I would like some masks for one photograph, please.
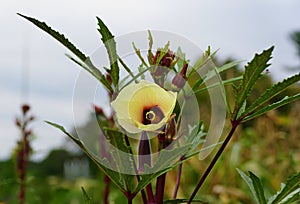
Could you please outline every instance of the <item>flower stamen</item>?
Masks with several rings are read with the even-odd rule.
[[[145,107],[143,111],[143,119],[142,123],[145,125],[152,124],[156,124],[158,123],[165,117],[162,111],[158,105],[150,107]]]

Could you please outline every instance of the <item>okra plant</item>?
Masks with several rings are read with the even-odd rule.
[[[292,102],[300,98],[300,93],[285,97],[273,103],[269,101],[293,84],[297,83],[300,79],[299,73],[271,86],[251,103],[247,103],[257,81],[261,79],[270,64],[273,46],[259,54],[255,54],[254,58],[246,65],[243,73],[239,76],[223,80],[220,75],[240,63],[236,61],[217,67],[212,61],[216,52],[211,52],[210,47],[203,53],[185,50],[186,43],[170,41],[165,44],[155,45],[160,36],[148,31],[147,48],[140,48],[133,39],[132,50],[140,64],[131,66],[119,52],[118,45],[120,44],[100,18],[97,18],[101,39],[107,52],[108,64],[100,68],[95,64],[93,59],[82,52],[63,35],[37,19],[19,14],[54,38],[69,50],[72,54],[65,55],[93,76],[104,88],[109,99],[109,112],[103,112],[104,107],[94,106],[96,120],[99,126],[97,138],[74,136],[67,132],[64,127],[52,122],[46,121],[51,125],[61,130],[83,150],[106,176],[106,181],[111,181],[124,195],[129,203],[137,202],[148,203],[181,203],[206,202],[194,198],[210,173],[239,126],[272,110]],[[266,198],[259,178],[250,171],[249,176],[241,171],[237,171],[249,186],[256,203],[286,203],[299,200],[300,185],[300,173],[293,175],[276,195]],[[177,194],[180,183],[181,176],[184,172],[183,164],[192,157],[199,157],[199,161],[216,151],[210,163],[199,178],[198,183],[188,198],[178,198]],[[177,179],[172,198],[165,199],[166,174],[177,168]],[[207,107],[211,120],[201,120],[199,107],[203,106],[198,96],[205,93],[209,95],[211,106]],[[230,128],[226,134],[224,142],[219,140],[226,122],[230,123]],[[83,187],[84,203],[93,203],[92,199]],[[230,100],[224,86],[232,86],[234,96]],[[104,191],[103,202],[108,203],[108,191]],[[174,43],[179,43],[177,48],[172,47]],[[170,39],[176,39],[171,33]],[[195,55],[189,57],[189,52]]]

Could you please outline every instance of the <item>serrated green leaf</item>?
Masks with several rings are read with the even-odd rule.
[[[180,72],[185,63],[187,63],[186,56],[186,54],[182,52],[182,51],[180,47],[178,47],[176,56],[178,59],[176,63],[177,63],[178,70],[176,71],[179,72]]]
[[[138,192],[142,189],[146,187],[149,183],[161,175],[165,173],[180,164],[171,165],[172,162],[178,158],[183,155],[189,150],[190,146],[191,145],[186,145],[184,146],[175,148],[170,150],[164,149],[160,151],[159,156],[156,162],[153,167],[150,167],[146,165],[145,166],[144,174],[140,176],[141,179],[138,185],[134,191],[134,192]]]
[[[132,83],[132,82],[137,81],[138,78],[143,76],[147,71],[151,69],[151,67],[147,67],[147,68],[143,70],[138,72],[132,79],[127,82],[122,86],[120,87],[125,87]],[[127,76],[121,81],[121,85],[122,84],[127,80],[129,76]]]
[[[113,91],[113,90],[110,84],[107,80],[105,76],[101,73],[101,71],[94,66],[90,60],[90,59],[88,56],[87,58],[85,62],[86,63],[83,63],[79,61],[71,56],[67,54],[66,55],[67,57],[78,65],[80,66],[94,76],[98,81],[102,83],[107,90],[108,92],[112,93]]]
[[[150,30],[148,30],[148,42],[149,40],[148,54],[147,56],[149,64],[152,65],[153,65],[153,55],[152,50],[153,42],[153,38]]]
[[[118,86],[119,78],[119,74],[118,57],[117,53],[116,44],[114,37],[102,20],[98,17],[97,17],[99,28],[98,30],[102,37],[101,39],[105,46],[109,57],[110,64],[110,68],[109,73],[113,83],[116,87]]]
[[[190,149],[185,153],[184,157],[185,157],[193,153],[193,152],[200,144],[205,142],[204,135],[205,137],[207,133],[205,132],[203,132],[204,127],[203,126],[203,121],[199,121],[199,124],[192,127],[189,127],[189,131],[187,140],[186,141],[187,144],[190,144]]]
[[[244,101],[244,102],[240,108],[237,114],[237,118],[240,118],[241,116],[245,111],[247,105],[247,101]]]
[[[210,79],[218,73],[220,73],[219,74],[228,70],[236,66],[241,62],[239,61],[234,61],[229,63],[228,63],[222,66],[210,71],[203,77],[196,81],[197,82],[193,85],[192,90],[196,91],[204,82]],[[226,85],[227,84],[236,81],[241,80],[242,78],[242,76],[239,76],[232,79],[229,79],[224,81]]]
[[[69,55],[66,56],[70,58],[70,59],[82,67],[90,73],[97,79],[106,87],[109,92],[112,92],[112,89],[110,85],[107,81],[105,77],[98,69],[93,66],[89,58],[84,54],[63,35],[53,29],[44,22],[40,22],[40,21],[31,17],[26,16],[18,13],[18,15],[19,15],[29,21],[54,38],[58,41],[68,49],[77,57],[82,61],[82,63],[77,60]]]
[[[275,198],[274,196],[270,201],[271,204],[284,203],[289,203],[285,200],[294,199],[294,195],[296,194],[300,195],[299,193],[300,189],[300,172],[299,172],[294,175],[288,178],[285,185],[284,186],[277,194]],[[285,202],[282,202],[283,201]]]
[[[202,67],[206,65],[208,62],[212,60],[214,56],[217,52],[219,50],[217,50],[212,53],[211,54],[210,47],[209,45],[208,48],[203,54],[195,63],[192,67],[191,71],[188,74],[187,78],[188,78],[194,74],[197,73],[197,69],[198,70]]]
[[[258,116],[262,115],[271,110],[276,109],[282,106],[290,103],[294,101],[299,99],[300,97],[300,93],[292,96],[287,96],[285,97],[281,100],[266,106],[251,114],[246,117],[242,120],[243,123],[258,117]]]
[[[83,146],[83,145],[82,141],[78,138],[72,135],[65,130],[65,128],[55,123],[49,121],[45,121],[46,123],[60,130],[65,134],[77,144],[81,147]]]
[[[118,57],[119,61],[124,68],[128,73],[130,76],[134,77],[134,75],[130,69],[120,57]]]
[[[82,141],[78,138],[74,136],[73,136],[65,130],[65,128],[55,123],[49,122],[50,121],[45,121],[45,122],[54,127],[60,130],[64,133],[78,145],[83,151],[99,168],[102,172],[106,174],[115,185],[124,193],[128,192],[128,187],[124,181],[123,177],[124,175],[118,172],[111,170],[111,168],[107,168],[108,165],[109,167],[109,161],[105,158],[101,160],[102,159],[97,158],[88,151],[85,147]],[[105,164],[107,165],[102,165]]]
[[[234,62],[230,62],[221,66],[222,67],[216,67],[208,72],[206,75],[205,81],[210,80],[213,76],[214,78],[216,74],[220,74],[231,69],[236,66],[240,63],[242,62],[240,61],[232,61]],[[241,78],[243,77],[241,76],[237,76]]]
[[[192,94],[199,94],[212,88],[214,88],[220,86],[220,82],[216,82],[218,83],[215,83],[206,87],[199,89],[193,92],[195,93]],[[224,85],[232,84],[233,82],[240,81],[242,78],[242,76],[238,76],[240,77],[235,77],[227,80],[223,80],[222,83]]]
[[[250,171],[249,170],[250,179],[252,180],[254,189],[255,189],[256,194],[260,204],[266,204],[266,198],[265,200],[264,190],[261,182],[259,178],[254,174]]]
[[[160,54],[157,59],[156,62],[157,66],[158,65],[164,56],[168,51],[169,50],[170,42],[168,41],[164,47],[164,49],[163,47],[160,51]]]
[[[191,144],[190,143],[184,146],[180,151],[184,151],[180,154],[176,155],[173,156],[176,158],[170,158],[171,161],[180,156],[181,154],[185,156],[184,157],[182,160],[182,158],[173,164],[166,168],[166,164],[165,167],[163,167],[159,165],[156,165],[159,167],[152,168],[146,165],[145,166],[145,170],[146,172],[150,172],[152,171],[155,173],[141,175],[141,180],[138,184],[138,185],[134,191],[134,193],[137,193],[155,179],[165,173],[171,170],[189,159],[194,156],[198,154],[203,151],[205,151],[218,145],[220,145],[224,142],[219,142],[217,143],[202,149],[194,152],[190,152],[189,150],[191,146]],[[189,147],[186,149],[184,148]],[[166,150],[161,150],[164,151]]]
[[[125,136],[123,133],[113,129],[107,129],[109,128],[105,129],[104,130],[110,142],[110,143],[118,149],[118,151],[111,152],[112,155],[115,162],[116,167],[119,171],[120,172],[128,172],[128,174],[121,174],[121,177],[125,183],[127,192],[131,192],[133,189],[134,182],[135,176],[133,175],[137,174],[136,169],[136,165],[132,154],[131,147],[127,146],[126,142],[125,141]]]
[[[267,102],[293,84],[299,81],[300,79],[300,73],[297,74],[284,80],[283,81],[273,85],[272,87],[268,89],[258,98],[245,110],[244,115],[245,115],[254,111],[258,109],[264,105]]]
[[[188,199],[174,199],[170,200],[166,200],[162,203],[167,204],[175,204],[186,203],[190,200]],[[198,199],[194,199],[191,203],[208,203],[208,202]]]
[[[31,17],[26,16],[19,13],[16,13],[20,16],[26,19],[44,31],[50,35],[57,40],[67,48],[81,60],[84,62],[85,61],[87,57],[77,48],[62,34],[61,34],[50,27],[45,23]]]
[[[230,69],[231,69],[236,66],[240,64],[242,61],[234,61],[227,63],[223,65],[222,66],[217,68],[218,72],[221,73]]]
[[[135,45],[133,41],[132,44],[132,45],[134,49],[136,54],[140,60],[143,65],[147,67],[149,66],[144,59],[141,54],[140,49],[138,49]]]
[[[254,58],[249,62],[247,66],[245,66],[245,71],[243,75],[243,78],[240,83],[236,90],[235,106],[234,107],[233,114],[231,119],[233,120],[237,120],[237,114],[245,100],[249,97],[253,89],[255,84],[260,77],[262,76],[261,73],[271,64],[268,64],[269,60],[271,59],[271,55],[274,48],[274,46],[273,46],[267,50],[265,50],[260,54],[256,54]]]
[[[254,187],[253,182],[250,177],[245,174],[244,172],[237,168],[236,169],[242,178],[246,183],[250,189],[251,192],[254,198],[255,202],[259,204],[259,199],[257,195]]]
[[[202,77],[199,78],[201,79],[198,79],[195,83],[192,88],[193,91],[196,91],[197,89],[198,88],[202,85],[207,77],[206,75]]]
[[[82,192],[83,196],[84,204],[92,204],[93,199],[92,201],[92,199],[87,193],[83,187],[81,187]]]
[[[283,201],[279,203],[282,204],[291,204],[291,203],[295,204],[299,204],[300,202],[300,191],[298,190],[292,193],[291,194],[293,195],[288,195],[290,196],[286,197],[286,199],[282,200]]]

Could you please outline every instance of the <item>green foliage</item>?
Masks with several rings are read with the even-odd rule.
[[[249,176],[248,176],[243,172],[241,170],[237,169],[237,170],[241,177],[242,177],[249,187],[256,202],[256,203],[263,204],[278,204],[276,203],[287,204],[293,202],[300,201],[300,172],[292,176],[287,179],[286,184],[282,184],[282,187],[280,191],[276,194],[272,196],[267,200],[266,199],[264,193],[264,189],[262,185],[261,181],[256,175],[249,171]]]
[[[113,36],[107,27],[100,18],[97,17],[99,28],[98,30],[102,37],[101,39],[105,46],[109,57],[110,63],[110,70],[108,70],[108,72],[112,80],[113,84],[117,87],[119,80],[119,74],[118,57],[116,49],[116,43]]]
[[[285,184],[283,184],[281,189],[277,194],[273,196],[269,199],[268,204],[285,203],[289,203],[298,201],[299,203],[300,199],[300,172],[299,172],[294,175],[288,178]]]
[[[123,184],[126,190],[126,192],[132,192],[134,188],[134,182],[135,176],[132,176],[137,173],[136,171],[134,159],[132,155],[132,152],[131,147],[126,144],[125,139],[125,135],[122,133],[118,131],[111,129],[106,129],[104,130],[107,136],[110,143],[118,149],[118,151],[115,151],[111,150],[110,153],[112,155],[111,159],[115,162],[113,162],[116,167],[117,172],[131,172],[132,175],[120,173],[120,182],[121,182],[125,183]],[[122,155],[119,154],[122,152]],[[123,154],[123,153],[127,153],[128,154]]]
[[[294,101],[299,99],[300,97],[300,93],[292,96],[287,96],[285,97],[281,100],[273,103],[262,108],[261,108],[255,112],[247,116],[243,119],[243,122],[246,122],[255,118],[262,115],[271,110],[273,110],[290,103]]]
[[[296,94],[291,96],[287,96],[280,100],[266,105],[266,103],[285,90],[290,86],[294,84],[300,80],[300,73],[295,75],[275,84],[268,89],[263,92],[254,102],[252,102],[250,106],[247,106],[247,102],[254,88],[254,86],[262,76],[262,72],[269,66],[268,62],[271,58],[271,54],[273,50],[273,46],[271,48],[258,55],[257,53],[253,60],[249,62],[242,79],[238,87],[234,89],[234,93],[235,97],[234,99],[235,103],[233,112],[231,114],[231,121],[239,121],[239,123],[243,123],[247,121],[251,120],[269,111],[280,107],[300,98],[300,94]]]
[[[31,17],[26,16],[19,13],[18,14],[18,15],[26,19],[44,31],[50,35],[54,38],[61,43],[73,53],[82,61],[85,61],[87,58],[85,54],[84,54],[66,38],[65,37],[64,35],[54,30],[50,27],[44,22],[40,22],[40,21],[35,19]]]
[[[82,192],[84,201],[84,204],[92,204],[93,202],[92,203],[92,198],[91,198],[83,187],[81,187]]]
[[[273,46],[267,50],[264,51],[260,54],[256,54],[253,60],[245,67],[245,71],[243,75],[243,79],[241,81],[239,85],[235,90],[235,104],[234,109],[232,114],[231,112],[231,119],[233,120],[237,120],[238,113],[241,107],[242,107],[246,100],[250,95],[252,90],[253,90],[254,86],[258,79],[262,76],[262,72],[269,66],[268,62],[271,58],[271,54],[274,48]]]
[[[81,60],[81,62],[77,60],[69,55],[66,56],[90,73],[97,79],[106,87],[109,92],[112,92],[112,89],[109,83],[106,79],[104,75],[93,65],[89,57],[88,57],[84,54],[62,34],[61,34],[53,29],[44,22],[42,22],[31,17],[26,16],[21,14],[17,14],[26,19],[44,31],[54,38],[67,48],[77,57]],[[113,71],[113,74],[116,74],[116,71]],[[104,30],[103,33],[105,33]]]
[[[153,38],[151,34],[150,30],[148,30],[148,39],[149,43],[148,48],[148,52],[147,56],[149,64],[152,65],[153,63],[153,55],[152,50],[153,42]]]
[[[102,164],[105,164],[109,166],[109,161],[105,158],[101,160],[99,159],[97,160],[86,148],[81,140],[73,136],[65,130],[65,128],[57,124],[47,121],[46,122],[54,127],[58,128],[60,130],[64,133],[71,139],[84,151],[86,155],[92,159],[95,164],[109,177],[122,192],[128,192],[130,189],[127,188],[131,186],[129,186],[125,183],[127,183],[126,180],[123,179],[128,177],[127,176],[123,177],[124,175],[118,172],[112,170],[104,165]]]
[[[269,101],[274,97],[288,88],[288,87],[297,82],[300,80],[300,73],[298,74],[297,74],[284,80],[283,81],[273,85],[272,87],[268,89],[260,96],[244,111],[243,115],[247,115],[261,108],[265,103]],[[296,98],[297,100],[297,97]]]
[[[132,44],[136,54],[140,60],[143,66],[144,65],[146,67],[150,66],[145,62],[145,61],[141,54],[140,49],[139,49],[135,46],[134,41]]]
[[[105,76],[102,74],[100,70],[93,65],[89,57],[87,57],[84,63],[79,61],[73,57],[67,54],[66,55],[67,57],[78,65],[80,66],[87,71],[99,81],[101,82],[108,91],[108,92],[112,93],[113,91],[113,90],[110,84],[107,80]]]

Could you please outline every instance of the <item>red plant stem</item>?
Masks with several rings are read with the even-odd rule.
[[[164,191],[165,183],[166,173],[163,174],[157,178],[156,189],[156,198],[157,204],[163,204]]]
[[[25,202],[25,193],[26,189],[25,182],[23,181],[21,181],[19,194],[18,199],[19,197],[19,204],[24,204]]]
[[[26,156],[28,156],[24,154],[26,154],[25,143],[19,153],[19,156],[22,158],[19,158],[20,160],[21,165],[19,170],[20,188],[18,197],[19,199],[19,204],[24,204],[25,202],[26,183],[26,167],[27,163]],[[26,138],[26,134],[24,137],[24,143]]]
[[[31,131],[27,129],[27,125],[30,120],[26,118],[26,114],[29,109],[29,106],[24,106],[23,104],[22,108],[23,110],[22,121],[19,126],[21,131],[22,137],[21,145],[22,143],[22,145],[18,151],[17,156],[17,171],[19,175],[20,188],[18,196],[19,204],[23,204],[25,203],[26,185],[26,170],[29,159],[30,149],[30,145],[28,137],[29,136]]]
[[[176,183],[173,195],[173,199],[176,199],[179,188],[181,178],[182,170],[183,163],[181,163],[180,165],[179,163],[178,169]],[[185,158],[183,157],[180,159],[182,160]]]
[[[164,192],[165,185],[166,173],[163,174],[157,178],[156,185],[156,198],[157,204],[163,204]],[[167,147],[166,138],[166,133],[163,133],[158,135],[159,146],[159,150],[164,149]]]
[[[148,204],[156,204],[154,196],[152,189],[152,187],[151,182],[150,184],[146,186],[146,190],[148,197]]]
[[[105,175],[104,180],[105,184],[104,195],[104,204],[109,204],[109,199],[108,201],[109,193],[110,179],[107,175]]]
[[[232,137],[237,127],[240,123],[240,121],[232,121],[232,126],[230,131],[226,137],[225,140],[213,158],[211,162],[208,167],[207,167],[205,171],[198,182],[198,183],[192,194],[189,199],[188,203],[186,204],[190,204],[193,200],[200,188],[204,182],[214,166],[224,150],[227,145]]]

